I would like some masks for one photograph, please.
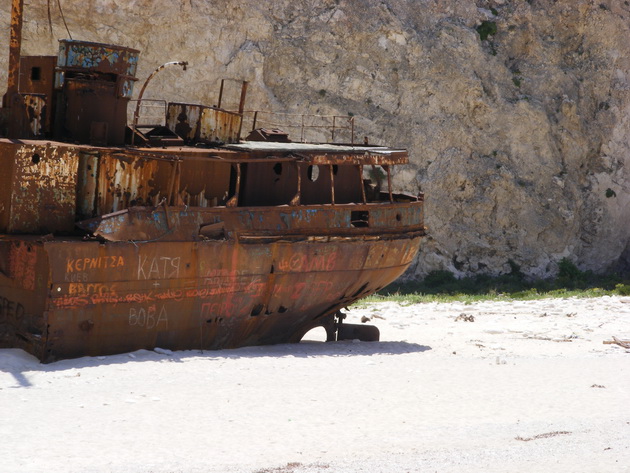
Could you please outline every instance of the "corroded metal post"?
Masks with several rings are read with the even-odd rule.
[[[247,89],[248,87],[248,83],[247,81],[243,81],[242,83],[240,100],[239,103],[239,107],[238,112],[239,114],[243,114],[244,110],[244,106],[246,98]]]
[[[8,70],[7,91],[3,98],[3,107],[9,107],[12,96],[18,93],[19,73],[19,68],[21,49],[21,39],[23,19],[23,0],[13,0],[12,7],[10,33],[9,70]]]
[[[219,95],[217,106],[217,108],[221,108],[222,102],[223,92],[225,79],[222,79],[221,81]]]
[[[239,141],[241,137],[242,126],[243,124],[243,119],[244,107],[246,96],[248,86],[248,82],[247,81],[243,81],[242,83],[240,100],[239,103],[239,107],[238,112],[241,116],[237,138]]]

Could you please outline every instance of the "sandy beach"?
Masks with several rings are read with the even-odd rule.
[[[381,342],[320,342],[324,329],[300,344],[248,348],[210,352],[161,350],[59,361],[45,366],[19,349],[0,349],[0,472],[179,472],[286,473],[339,472],[630,472],[630,350],[603,341],[630,338],[630,297],[604,297],[592,299],[554,299],[524,302],[438,303],[407,305],[388,303],[365,304],[348,311],[349,324],[367,318],[381,330]]]

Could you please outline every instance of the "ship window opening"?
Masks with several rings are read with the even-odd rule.
[[[260,315],[264,307],[262,304],[257,304],[252,310],[250,315],[253,317],[256,316]]]
[[[333,175],[337,176],[336,175],[338,174],[339,166],[337,165],[333,165]]]
[[[318,179],[319,175],[319,167],[316,165],[310,165],[307,170],[307,176],[310,181],[314,182]]]
[[[41,158],[39,154],[35,153],[34,153],[31,160],[33,164],[38,164],[40,162]]]
[[[369,211],[351,211],[351,226],[358,228],[362,228],[369,227]]]
[[[276,175],[280,176],[282,173],[282,163],[276,163],[273,167],[273,171],[274,171]]]
[[[400,213],[397,213],[396,215],[396,219],[399,223],[402,219],[402,217]]]
[[[31,70],[31,81],[40,81],[41,79],[41,68],[39,67],[32,67]]]

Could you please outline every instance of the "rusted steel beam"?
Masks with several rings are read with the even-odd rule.
[[[3,107],[10,107],[13,96],[18,93],[22,34],[23,16],[23,0],[13,0],[11,14],[10,37],[9,57],[7,81],[7,91],[3,98]]]

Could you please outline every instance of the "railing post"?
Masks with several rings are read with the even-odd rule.
[[[222,79],[221,81],[219,95],[218,101],[217,108],[221,108],[223,92],[224,87],[224,83],[225,79]]]
[[[248,82],[243,80],[242,85],[241,93],[238,112],[242,115],[244,110],[244,107],[246,96],[248,86]]]
[[[257,109],[254,113],[253,121],[252,126],[252,130],[253,132],[256,128],[258,114],[258,110]]]
[[[354,145],[354,117],[350,117],[349,119],[351,123],[351,144]]]

